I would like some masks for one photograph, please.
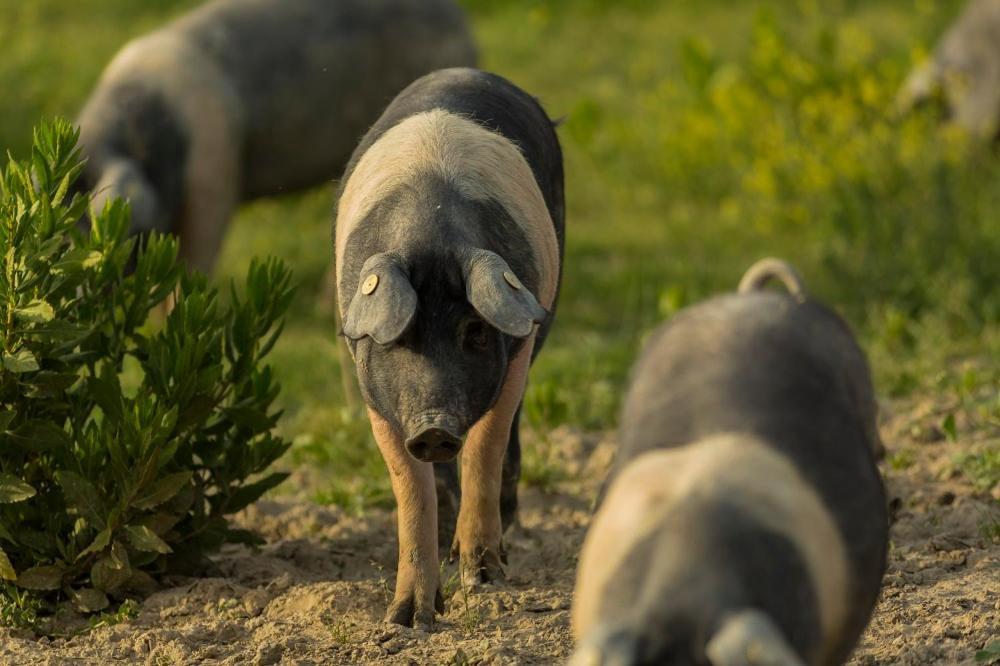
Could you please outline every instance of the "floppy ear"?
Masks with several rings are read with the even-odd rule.
[[[350,303],[344,322],[343,331],[347,338],[355,341],[369,335],[378,344],[388,344],[398,339],[405,331],[413,320],[417,306],[417,295],[394,254],[380,253],[368,258],[362,267],[357,291]]]
[[[527,337],[531,332],[534,324],[544,321],[547,313],[539,304],[535,297],[521,282],[504,259],[490,250],[476,249],[467,253],[464,263],[467,299],[479,314],[490,324],[505,334],[520,338]]]

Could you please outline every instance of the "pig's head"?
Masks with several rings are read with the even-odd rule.
[[[129,202],[132,217],[130,225],[130,234],[145,234],[155,230],[166,231],[169,227],[169,221],[158,195],[139,164],[128,158],[117,158],[88,164],[76,187],[84,189],[92,194],[91,209],[96,213],[100,213],[108,202],[118,197]]]
[[[496,402],[507,373],[508,362],[547,313],[505,260],[493,251],[470,247],[446,249],[435,248],[406,253],[386,252],[370,255],[360,271],[357,290],[344,315],[343,331],[353,348],[362,392],[367,403],[404,436],[408,451],[420,461],[435,462],[450,460],[459,452],[464,434]]]

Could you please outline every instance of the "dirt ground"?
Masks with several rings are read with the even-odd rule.
[[[361,518],[301,500],[264,501],[237,516],[237,523],[260,532],[269,542],[259,550],[231,546],[216,558],[220,577],[181,580],[146,599],[136,619],[71,638],[38,638],[0,629],[0,664],[402,664],[557,664],[570,654],[569,607],[576,558],[589,517],[590,504],[614,450],[612,436],[586,435],[562,428],[549,436],[571,479],[548,492],[528,488],[522,495],[521,524],[507,537],[510,561],[506,584],[466,596],[456,586],[453,567],[444,569],[446,612],[434,633],[426,634],[380,622],[392,590],[395,556],[394,518],[390,512],[370,512]],[[956,451],[998,445],[998,428],[971,429],[959,423],[959,442],[949,442],[935,425],[941,421],[935,405],[916,402],[888,407],[882,430],[891,454],[909,450],[907,465],[884,465],[894,514],[891,552],[881,601],[869,629],[854,656],[852,664],[977,664],[973,654],[1000,635],[1000,545],[986,537],[982,526],[1000,520],[1000,487],[977,491],[953,465]],[[305,470],[287,483],[309,487]]]

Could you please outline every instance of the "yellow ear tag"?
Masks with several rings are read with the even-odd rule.
[[[504,271],[503,276],[509,285],[514,289],[519,290],[523,288],[522,284],[515,274],[510,271]]]
[[[365,280],[362,285],[362,294],[369,295],[373,293],[377,287],[379,282],[379,278],[377,274],[370,274]]]

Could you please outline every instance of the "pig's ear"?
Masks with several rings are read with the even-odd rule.
[[[547,313],[539,304],[535,297],[521,282],[504,259],[489,250],[475,249],[467,253],[464,263],[467,299],[484,320],[505,334],[521,338],[526,337],[531,333],[534,324],[544,321]]]
[[[417,295],[400,265],[396,256],[389,253],[382,253],[370,256],[362,267],[357,291],[350,303],[343,325],[344,336],[352,340],[358,340],[366,336],[371,337],[378,344],[390,344],[403,334],[413,320],[417,306]]]

